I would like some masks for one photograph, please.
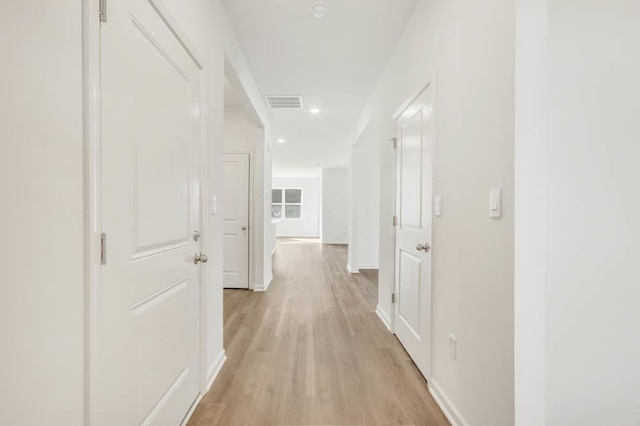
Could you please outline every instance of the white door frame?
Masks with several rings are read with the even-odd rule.
[[[255,254],[254,249],[255,245],[254,210],[254,178],[255,174],[254,165],[254,152],[247,150],[234,150],[230,151],[224,151],[222,155],[231,154],[249,154],[249,197],[248,233],[249,237],[248,246],[248,269],[249,290],[255,290],[255,260],[254,262]]]
[[[99,20],[99,0],[82,0],[83,98],[83,148],[84,242],[84,256],[85,306],[84,311],[85,335],[84,424],[89,425],[95,424],[97,420],[94,408],[96,404],[93,380],[96,374],[99,359],[98,344],[98,316],[101,273],[101,254],[100,250],[101,220],[100,150],[101,138],[100,130],[101,126],[100,113],[101,100],[100,53],[100,38],[101,24]],[[200,227],[202,252],[206,253],[208,232],[207,213],[209,186],[207,163],[209,149],[207,143],[207,81],[204,77],[201,82],[201,126],[200,149],[201,154],[200,171]],[[199,272],[200,304],[200,392],[185,418],[185,425],[207,390],[206,343],[206,275],[202,266]],[[148,0],[179,39],[188,53],[198,66],[201,74],[205,74],[205,64],[200,54],[161,0]]]
[[[435,111],[436,95],[434,85],[434,79],[432,75],[428,82],[403,102],[393,115],[394,127],[394,138],[398,138],[397,125],[397,121],[405,110],[412,104],[430,87],[432,91],[433,113],[434,124],[432,128],[433,134],[433,158],[431,172],[431,193],[434,194],[435,175],[436,161],[435,163],[436,137]],[[393,294],[398,295],[398,283],[396,278],[397,258],[396,260],[397,238],[397,225],[393,226],[393,272],[394,276],[393,283]],[[397,167],[397,149],[394,149],[393,180],[394,184],[393,189],[394,213],[394,217],[399,217],[397,209],[397,188],[398,184]],[[396,302],[391,304],[390,330],[395,335],[395,317],[397,306],[397,299]],[[432,330],[432,318],[433,296],[429,297],[428,317],[429,323]],[[434,268],[432,260],[429,272],[429,294],[432,295],[433,271]],[[432,357],[430,353],[428,363],[428,370],[432,372]],[[433,339],[432,333],[429,333],[429,347],[431,351],[433,347],[432,343]],[[433,240],[433,218],[429,223],[432,242]],[[424,379],[431,380],[430,376]],[[432,212],[432,218],[434,217]]]
[[[395,145],[397,142],[396,115],[398,115],[398,111],[393,115],[394,125],[394,138],[392,139],[394,146],[393,153],[393,188],[392,192],[393,196],[393,217],[392,236],[393,240],[392,244],[393,256],[393,279],[392,292],[394,298],[398,294],[396,275],[396,271],[397,263],[396,259],[398,215],[397,208],[397,166],[398,154]],[[395,312],[397,303],[392,299],[390,316],[389,320],[390,330],[395,336]]]

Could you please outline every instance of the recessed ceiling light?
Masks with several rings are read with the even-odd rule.
[[[322,2],[316,2],[311,8],[313,16],[319,19],[325,18],[327,16],[328,12],[328,4],[324,2],[320,1]]]
[[[312,108],[311,110],[310,108],[310,113],[315,115],[320,113],[321,110],[318,108]]]
[[[286,140],[281,138],[276,141],[281,144],[286,142]]]

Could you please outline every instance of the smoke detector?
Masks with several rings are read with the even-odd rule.
[[[318,19],[321,19],[326,17],[328,13],[328,4],[324,2],[320,1],[322,2],[316,2],[311,8],[313,16]]]

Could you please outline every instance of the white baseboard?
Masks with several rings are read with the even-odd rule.
[[[379,305],[378,305],[375,312],[385,326],[389,331],[393,331],[391,329],[391,322],[389,318]]]
[[[200,403],[206,393],[207,392],[201,392],[193,403],[188,412],[180,424],[180,426],[187,426],[196,409]]]
[[[218,356],[216,360],[211,367],[208,372],[207,377],[207,386],[206,391],[208,392],[211,388],[221,369],[227,359],[225,350],[223,349]]]
[[[452,402],[443,391],[436,381],[431,378],[428,382],[428,386],[430,393],[449,421],[454,426],[468,426],[468,424]]]
[[[378,270],[379,268],[379,266],[377,265],[359,265],[359,270]]]
[[[353,274],[358,274],[360,273],[359,269],[355,268],[354,268],[349,264],[347,264],[347,268],[348,272],[349,272]]]
[[[273,280],[273,276],[272,275],[266,280],[266,284],[259,285],[255,285],[254,287],[254,291],[259,292],[263,292],[267,291]]]
[[[219,373],[221,369],[227,358],[224,349],[223,349],[210,369],[207,375],[207,384],[206,388],[204,392],[200,392],[197,398],[192,405],[189,411],[181,423],[181,426],[186,426],[194,413],[197,407],[205,395],[211,388],[212,385]]]

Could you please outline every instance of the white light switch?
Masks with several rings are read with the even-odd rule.
[[[501,188],[495,188],[490,191],[490,218],[502,218],[502,192]]]
[[[211,214],[213,215],[217,214],[217,198],[216,196],[212,196],[211,207]]]
[[[434,205],[435,215],[440,218],[443,214],[443,200],[441,195],[437,195],[435,198]]]

